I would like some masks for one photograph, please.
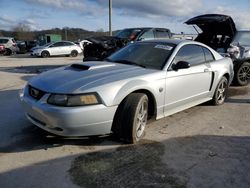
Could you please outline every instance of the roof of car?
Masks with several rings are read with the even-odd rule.
[[[125,28],[121,30],[129,29],[133,29],[136,30],[136,29],[140,30],[151,29],[159,29],[170,30],[168,28],[164,28],[154,27],[137,27],[133,28]]]

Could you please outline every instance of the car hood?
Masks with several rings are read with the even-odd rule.
[[[55,69],[45,72],[31,79],[29,82],[30,85],[45,92],[52,93],[59,93],[65,94],[76,93],[80,93],[89,89],[92,89],[96,87],[101,86],[115,82],[145,75],[157,72],[160,70],[147,69],[135,66],[115,63],[107,62],[93,61],[88,62],[79,63],[68,66]]]
[[[213,33],[230,36],[232,37],[235,35],[236,31],[236,29],[235,24],[233,20],[230,16],[218,14],[204,14],[206,15],[202,15],[195,17],[194,17],[185,22],[186,24],[191,25],[196,25],[205,33]]]

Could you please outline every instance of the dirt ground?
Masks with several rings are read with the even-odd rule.
[[[20,105],[18,97],[18,92],[30,78],[41,72],[64,65],[82,61],[82,57],[72,58],[68,57],[42,58],[33,58],[26,55],[7,57],[0,56],[0,160],[0,188],[16,187],[20,188],[35,187],[59,187],[63,188],[92,187],[174,187],[182,188],[189,187],[207,188],[236,187],[242,188],[250,187],[250,84],[245,87],[229,87],[229,97],[224,105],[215,107],[207,104],[203,104],[157,121],[151,121],[147,128],[145,137],[140,144],[133,145],[123,144],[114,140],[112,136],[71,138],[55,137],[38,128],[27,121]]]

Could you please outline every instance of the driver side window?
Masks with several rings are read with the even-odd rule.
[[[176,57],[175,57],[173,62],[174,64],[180,61],[184,61],[190,63],[190,66],[193,66],[201,64],[205,62],[205,58],[204,53],[201,47],[197,45],[189,44],[184,46],[177,52]]]

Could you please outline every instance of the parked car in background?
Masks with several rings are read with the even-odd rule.
[[[39,46],[38,45],[38,41],[36,40],[27,40],[26,42],[25,40],[26,48],[27,52],[30,52],[32,48]]]
[[[17,45],[19,49],[18,53],[22,53],[20,54],[26,53],[31,51],[31,49],[38,46],[38,42],[36,40],[32,40],[30,41],[16,41]]]
[[[82,51],[80,47],[74,43],[69,41],[61,41],[59,42],[52,42],[47,44],[43,46],[37,47],[32,48],[32,50],[31,55],[38,56],[40,56],[44,58],[52,56],[69,55],[73,57],[75,57],[79,54],[83,52]]]
[[[167,39],[171,38],[171,33],[169,29],[163,28],[156,28],[146,27],[142,28],[130,28],[124,29],[120,31],[114,36],[105,36],[91,37],[86,39],[92,43],[90,43],[84,46],[84,57],[87,58],[92,57],[104,59],[105,58],[113,53],[123,47],[128,43],[130,42],[147,40],[154,39]]]
[[[25,41],[16,41],[17,45],[19,49],[19,51],[17,53],[23,54],[27,52],[26,45]]]
[[[222,54],[230,53],[229,54],[233,60],[234,64],[234,69],[235,73],[234,82],[235,84],[243,86],[248,84],[250,79],[250,30],[241,31],[236,29],[235,24],[233,20],[230,16],[217,14],[205,14],[207,15],[202,15],[192,18],[185,22],[186,24],[191,25],[195,25],[199,27],[202,31],[195,40],[203,43],[211,47]]]
[[[14,38],[8,37],[0,37],[0,45],[3,45],[5,47],[5,51],[4,55],[10,55],[19,51],[19,47],[18,49],[15,39],[14,41]]]
[[[143,41],[132,43],[108,57],[103,61],[93,61],[78,63],[45,72],[31,79],[25,87],[20,93],[20,98],[27,117],[32,123],[47,131],[58,135],[69,136],[79,136],[100,135],[113,132],[120,139],[133,143],[137,142],[143,137],[148,118],[153,117],[159,119],[199,104],[211,100],[215,105],[219,105],[223,104],[226,96],[228,86],[231,82],[233,77],[233,66],[231,58],[223,57],[214,50],[204,44],[193,41],[169,40],[154,40],[152,41]]]
[[[78,40],[80,41],[76,41],[75,44],[79,45],[81,48],[83,52],[84,50],[84,46],[85,46],[91,43],[90,41],[86,40]]]

